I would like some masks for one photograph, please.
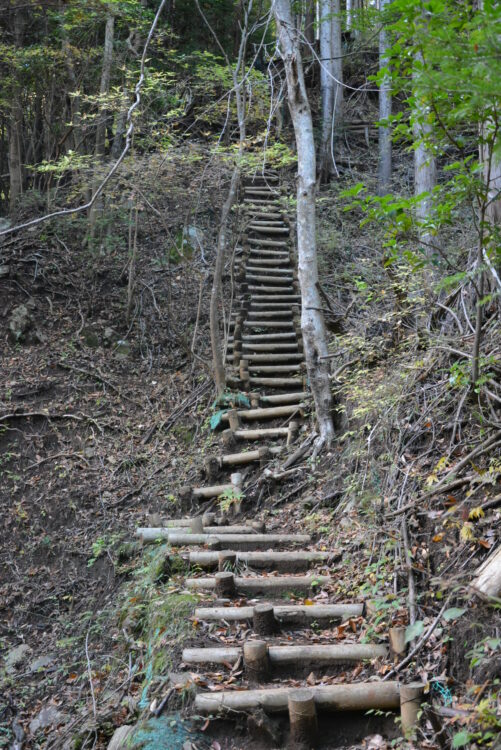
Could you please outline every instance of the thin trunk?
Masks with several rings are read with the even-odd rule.
[[[112,159],[115,160],[119,158],[120,154],[123,149],[126,129],[127,115],[129,105],[127,88],[124,85],[122,100],[122,104],[116,119],[115,133],[113,139],[111,154]]]
[[[320,52],[321,66],[320,70],[322,115],[321,138],[320,144],[318,172],[321,181],[328,181],[331,175],[336,172],[334,153],[334,128],[339,122],[342,107],[343,95],[342,47],[340,7],[339,0],[320,0]]]
[[[107,16],[106,22],[102,69],[100,87],[100,109],[98,116],[96,131],[95,149],[96,163],[96,173],[94,176],[92,193],[96,190],[100,182],[99,168],[105,154],[106,138],[106,104],[105,100],[109,92],[113,54],[114,32],[114,16],[110,11]],[[104,209],[104,202],[102,194],[95,202],[90,210],[89,219],[89,232],[91,239],[95,238],[98,219],[103,213]]]
[[[436,184],[436,160],[428,142],[433,130],[432,124],[427,121],[428,107],[426,100],[420,97],[419,91],[415,90],[414,95],[415,102],[413,116],[413,133],[415,142],[414,155],[414,193],[416,197],[423,196],[416,206],[416,216],[419,238],[427,250],[432,240],[429,230],[423,225],[429,220],[432,206],[431,194]],[[418,52],[416,56],[416,62],[423,66],[423,56]],[[416,81],[416,72],[413,77]]]
[[[294,127],[298,156],[297,221],[298,267],[302,301],[301,326],[303,335],[306,363],[315,405],[320,434],[317,451],[325,444],[329,445],[335,435],[331,414],[331,395],[327,360],[322,358],[328,354],[326,333],[321,309],[322,305],[317,287],[318,275],[315,228],[316,159],[311,111],[306,92],[298,35],[292,21],[290,0],[274,0],[273,9],[286,74],[289,105]]]
[[[19,71],[15,70],[14,75],[11,110],[9,124],[9,152],[8,156],[9,168],[10,191],[9,196],[11,213],[15,210],[23,189],[22,156],[23,132],[23,113],[21,101],[21,85],[17,75]],[[21,6],[14,8],[13,19],[13,32],[16,49],[20,49],[22,45],[25,25]]]
[[[305,17],[305,27],[304,32],[306,40],[308,44],[307,55],[311,56],[312,52],[311,48],[315,48],[315,32],[316,0],[306,0]]]
[[[379,153],[378,176],[378,194],[382,196],[389,192],[391,179],[392,167],[392,137],[391,126],[379,126]],[[386,120],[391,116],[392,112],[391,77],[385,74],[379,88],[379,121]],[[384,19],[382,19],[383,23],[379,37],[379,62],[380,70],[387,68],[389,64],[389,58],[388,54],[389,46],[389,42],[388,33],[384,25]],[[380,11],[383,12],[386,7],[390,4],[391,0],[380,0]]]

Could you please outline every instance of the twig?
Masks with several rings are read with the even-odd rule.
[[[383,677],[383,681],[387,680],[398,673],[402,668],[408,664],[427,642],[436,628],[449,602],[450,598],[449,596],[445,601],[436,618],[425,633],[406,657],[400,662],[388,673]]]

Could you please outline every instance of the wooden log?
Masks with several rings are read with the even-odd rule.
[[[388,649],[384,646],[369,644],[337,644],[327,645],[269,646],[268,651],[269,661],[272,667],[303,667],[307,666],[316,667],[351,664],[367,661],[379,658],[385,658],[388,654]],[[207,648],[189,649],[195,663],[223,663],[230,660],[227,647],[211,647]],[[230,598],[235,594],[230,587],[227,593],[219,594],[220,598]],[[231,649],[237,659],[241,651],[238,646]],[[188,662],[188,658],[183,656],[183,661]],[[231,572],[224,575],[233,576]]]
[[[339,604],[337,605],[273,605],[274,617],[280,625],[296,624],[297,623],[309,626],[313,622],[339,622],[348,618],[361,616],[363,612],[363,604]],[[225,620],[230,621],[244,621],[253,619],[254,608],[250,606],[242,607],[228,607],[196,608],[195,617],[200,620],[209,621]],[[239,554],[237,560],[241,559]]]
[[[241,430],[234,431],[230,428],[222,431],[222,440],[225,448],[230,449],[235,448],[237,441],[236,434]]]
[[[255,386],[261,386],[281,388],[284,387],[300,387],[304,384],[302,378],[283,378],[277,377],[273,378],[261,377],[251,377],[249,380],[250,385]]]
[[[192,488],[192,497],[196,498],[207,499],[218,496],[233,489],[232,484],[225,484],[221,485],[215,485],[204,487]]]
[[[422,698],[424,691],[424,684],[416,682],[400,686],[400,693],[401,724],[404,735],[412,734],[416,729],[418,722],[418,716],[421,706]]]
[[[248,238],[248,243],[253,246],[266,247],[273,247],[288,248],[290,243],[281,241],[274,240],[270,240],[259,238]],[[252,253],[252,247],[251,250]]]
[[[241,358],[239,365],[239,373],[240,379],[244,387],[243,390],[248,390],[249,376],[249,364],[247,358]]]
[[[275,618],[273,604],[269,603],[261,603],[254,606],[253,611],[253,628],[256,634],[263,636],[274,634],[278,629],[278,624]]]
[[[256,342],[269,341],[280,341],[291,340],[296,344],[296,336],[295,332],[291,331],[289,332],[274,333],[262,334],[248,334],[243,337],[243,342],[242,346],[252,344]]]
[[[256,354],[246,353],[247,361],[254,367],[254,363],[269,362],[300,362],[304,361],[304,357],[302,353],[293,352],[284,354],[285,353],[270,353],[268,354]]]
[[[256,270],[262,270],[263,272],[270,269],[264,268],[267,267],[274,268],[278,270],[278,267],[286,266],[290,266],[290,258],[261,258],[258,256],[254,255],[248,257],[248,264],[257,264],[263,266]],[[248,265],[249,269],[251,267]]]
[[[221,463],[219,458],[211,456],[204,458],[204,466],[205,476],[211,481],[215,480],[218,475],[221,468]]]
[[[249,369],[251,372],[278,373],[299,372],[301,368],[299,364],[291,363],[292,364],[280,365],[266,365],[256,364],[250,365]]]
[[[258,682],[265,681],[269,678],[270,670],[270,665],[268,653],[268,644],[264,641],[254,640],[256,641],[246,641],[243,646],[243,658],[246,671],[251,682]]]
[[[498,545],[497,549],[494,550],[478,569],[476,576],[472,583],[472,587],[477,594],[484,598],[501,598],[501,545]]]
[[[297,750],[309,750],[317,746],[318,740],[318,725],[316,708],[314,694],[311,689],[300,689],[289,692],[288,701],[288,705],[290,728],[290,735],[291,747]]]
[[[290,404],[291,402],[298,403],[302,402],[308,398],[309,394],[304,391],[300,391],[300,392],[284,394],[272,395],[265,395],[261,396],[261,402],[264,404],[274,404],[278,405],[283,404]]]
[[[389,639],[390,653],[393,659],[394,663],[397,663],[405,657],[407,646],[405,638],[406,628],[404,627],[394,627],[389,629]]]
[[[249,311],[247,320],[254,319],[270,319],[274,320],[283,319],[289,319],[293,317],[293,313],[289,308],[284,310],[279,310],[265,311],[261,310]]]
[[[271,328],[284,329],[291,328],[293,324],[292,321],[266,320],[244,320],[244,326],[248,328],[250,327],[259,328]]]
[[[286,576],[252,577],[241,577],[235,578],[235,585],[238,592],[246,595],[255,596],[261,594],[275,594],[290,591],[310,592],[316,586],[324,585],[332,582],[332,578],[325,576],[300,576],[284,575]],[[195,590],[215,590],[217,573],[216,577],[202,578],[188,578],[185,582],[186,587]]]
[[[328,561],[332,556],[330,552],[306,551],[285,552],[268,550],[270,551],[238,552],[238,561],[253,569],[260,570],[275,569],[280,572],[303,572],[313,565],[319,565]],[[218,557],[205,551],[192,551],[189,555],[189,563],[207,569],[217,567]],[[255,529],[253,533],[261,533],[260,529]],[[226,528],[244,528],[231,526]],[[356,605],[357,612],[360,605]],[[215,527],[208,527],[212,530]]]
[[[211,512],[204,512],[202,516],[203,526],[206,527],[210,527],[215,525],[216,518],[216,514]]]
[[[264,428],[253,430],[239,430],[231,434],[237,440],[260,440],[281,437],[287,437],[290,429],[286,427],[282,428]]]
[[[398,709],[400,702],[399,684],[395,682],[373,682],[316,686],[311,688],[317,709],[321,711],[365,711],[371,709],[387,711]],[[288,710],[288,696],[295,689],[284,687],[241,691],[225,691],[209,693],[201,693],[196,696],[194,707],[196,712],[204,715],[238,711],[253,711],[261,707],[266,713],[282,713]]]
[[[274,286],[281,285],[292,288],[293,279],[291,274],[283,278],[275,275],[270,277],[271,276],[254,275],[256,274],[247,273],[246,277],[248,282],[263,284],[268,289],[268,285],[272,287]]]
[[[204,531],[203,521],[201,516],[197,516],[199,517],[194,517],[191,521],[190,528],[192,533],[203,533]]]
[[[257,224],[252,224],[248,226],[248,231],[258,234],[271,235],[287,235],[290,233],[290,229],[287,227],[264,227]]]
[[[232,571],[236,568],[237,554],[232,551],[225,550],[218,553],[218,568],[219,572],[224,572],[229,570]]]
[[[259,533],[252,525],[236,525],[220,526],[217,525],[213,526],[203,527],[202,531],[191,532],[187,527],[140,527],[136,529],[135,535],[141,538],[144,543],[155,542],[162,539],[169,540],[169,535],[176,534],[182,535],[185,533],[191,533],[197,536],[217,536],[222,540],[227,535],[247,535]]]
[[[208,543],[209,539],[216,540],[225,545],[229,548],[233,548],[244,551],[256,550],[264,547],[267,549],[285,544],[308,544],[311,540],[311,536],[304,534],[227,534],[221,533],[218,529],[218,533],[206,534],[193,534],[178,532],[169,532],[167,537],[169,542],[172,546],[201,545]]]
[[[300,302],[300,295],[294,294],[261,294],[257,293],[251,296],[251,300],[258,302],[266,302],[266,303],[275,301],[276,302],[280,301],[285,302]]]
[[[287,297],[289,294],[292,298],[295,294],[295,290],[293,285],[285,286],[263,286],[249,285],[249,291],[258,293],[266,299],[267,296],[273,296],[275,293],[283,297]]]
[[[285,405],[246,410],[239,410],[238,413],[239,418],[249,421],[287,417],[302,413],[302,409],[306,406],[301,401],[299,404]],[[228,414],[222,416],[222,421],[226,421]]]
[[[231,572],[222,571],[215,574],[214,579],[214,586],[216,594],[218,598],[231,598],[235,596],[236,589],[235,586],[235,575]]]
[[[257,461],[266,462],[276,455],[280,455],[283,451],[283,448],[279,447],[263,447],[256,450],[232,454],[223,455],[221,458],[221,462],[223,466],[243,465]]]

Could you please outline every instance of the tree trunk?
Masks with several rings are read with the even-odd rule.
[[[473,588],[483,597],[501,597],[501,546],[498,547],[479,568],[476,576],[472,584]]]
[[[416,207],[416,218],[418,225],[418,234],[420,240],[428,251],[432,238],[429,232],[423,225],[429,219],[432,203],[430,195],[436,184],[436,160],[427,140],[433,132],[433,125],[427,121],[428,107],[426,100],[420,97],[419,92],[415,89],[414,93],[413,132],[415,142],[414,155],[414,193],[416,197],[424,195]],[[418,52],[416,56],[416,61],[420,66],[424,65],[422,55]],[[416,71],[413,77],[416,81]]]
[[[329,445],[335,435],[331,414],[331,395],[327,360],[322,358],[328,354],[326,333],[321,309],[322,305],[317,287],[318,275],[315,228],[315,207],[316,165],[312,118],[305,86],[298,34],[292,20],[290,0],[275,0],[273,8],[287,81],[289,107],[294,127],[298,156],[297,221],[298,268],[302,302],[301,324],[307,368],[315,404],[320,434],[317,451],[325,444]]]
[[[106,136],[106,108],[105,99],[109,93],[113,55],[114,31],[114,16],[110,9],[107,15],[106,22],[102,69],[100,87],[100,109],[97,120],[95,146],[96,166],[97,172],[93,181],[93,194],[100,182],[99,167],[105,154]],[[91,208],[89,218],[89,230],[91,239],[95,237],[98,218],[102,215],[104,208],[103,196],[101,195]]]
[[[11,213],[15,210],[23,189],[22,156],[23,132],[23,112],[20,97],[21,87],[18,78],[18,70],[14,74],[11,111],[9,121],[9,147],[8,156],[10,189],[9,196]],[[13,19],[13,35],[16,49],[20,49],[22,45],[25,26],[21,3],[14,8]]]
[[[339,0],[320,0],[320,53],[321,65],[320,70],[322,117],[321,135],[318,171],[321,181],[328,181],[331,175],[336,173],[333,138],[335,124],[339,122],[343,98],[342,77],[342,69],[341,28]]]
[[[392,169],[392,143],[391,126],[379,126],[379,154],[378,177],[378,193],[381,197],[389,192]],[[386,120],[391,116],[392,110],[391,79],[390,75],[385,75],[380,85],[379,92],[379,120]],[[388,51],[389,45],[388,33],[384,25],[384,19],[383,17],[379,40],[379,66],[381,70],[387,67],[389,63]],[[380,0],[380,11],[383,12],[392,0]]]

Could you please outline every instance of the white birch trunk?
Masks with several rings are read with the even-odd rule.
[[[331,444],[334,434],[331,412],[331,395],[327,360],[320,359],[328,354],[327,341],[323,317],[320,309],[322,305],[316,284],[318,280],[315,226],[316,165],[312,118],[304,81],[299,39],[292,18],[290,0],[273,0],[273,10],[286,74],[289,105],[295,133],[298,157],[297,217],[298,271],[302,302],[301,324],[307,368],[315,404],[320,436],[316,452],[325,444]]]
[[[392,169],[392,135],[390,126],[379,126],[379,153],[378,176],[378,194],[382,196],[389,193]],[[389,75],[385,75],[381,83],[379,90],[379,120],[385,120],[391,116],[392,110],[391,79]],[[380,70],[386,68],[389,63],[388,53],[389,43],[388,34],[383,24],[379,36],[379,62]],[[380,10],[383,11],[390,4],[391,0],[380,0]]]

